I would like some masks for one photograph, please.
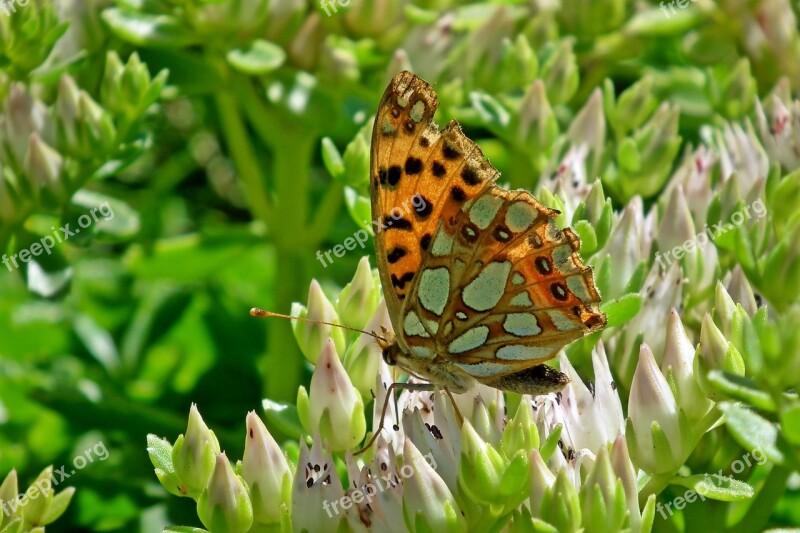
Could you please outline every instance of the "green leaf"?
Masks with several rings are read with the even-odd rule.
[[[619,326],[626,323],[630,320],[638,313],[642,306],[642,297],[638,294],[634,293],[630,293],[624,295],[618,299],[606,302],[601,305],[601,309],[607,316],[607,327],[612,327]]]
[[[75,487],[68,487],[54,496],[52,501],[42,522],[42,525],[47,525],[57,520],[66,510],[75,492]]]
[[[794,403],[794,404],[786,406],[781,413],[781,425],[783,429],[783,433],[787,440],[796,445],[800,445],[800,403]]]
[[[676,477],[671,480],[672,484],[686,487],[694,491],[700,500],[710,499],[720,501],[740,501],[752,498],[754,492],[753,487],[746,483],[726,476],[720,476],[709,473],[683,477],[682,476]]]
[[[563,424],[557,424],[551,431],[546,440],[542,444],[540,448],[540,453],[542,457],[543,461],[547,462],[556,449],[563,429]]]
[[[772,461],[779,464],[783,464],[785,460],[784,454],[777,448],[778,430],[776,426],[755,412],[743,405],[731,402],[722,402],[716,405],[725,414],[725,423],[730,433],[739,444],[748,450],[758,450],[765,455]]]
[[[322,140],[322,157],[324,165],[333,178],[339,181],[342,181],[344,177],[345,167],[344,161],[341,154],[330,137],[324,137]]]
[[[166,473],[174,473],[174,468],[172,460],[172,445],[167,439],[161,438],[153,434],[147,434],[147,448],[148,454],[154,467],[160,469]]]
[[[773,412],[777,409],[774,402],[768,393],[760,389],[752,379],[742,376],[729,373],[719,370],[711,370],[707,375],[708,382],[725,395],[733,399],[740,400],[751,405],[756,408],[764,411]]]
[[[597,245],[598,245],[596,233],[591,223],[585,220],[578,220],[573,226],[574,231],[579,235],[581,242],[581,246],[580,251],[581,257],[585,259],[590,256],[597,250]]]
[[[104,10],[101,16],[113,33],[123,40],[138,46],[163,47],[183,47],[197,42],[198,37],[183,27],[177,18],[167,15],[156,15],[129,11],[116,8]]]
[[[286,59],[286,53],[281,47],[275,44],[261,39],[257,39],[251,43],[249,47],[236,49],[229,51],[226,56],[229,63],[237,70],[246,74],[253,75],[264,75],[282,66]]]
[[[261,404],[264,410],[267,421],[279,431],[282,432],[292,439],[299,439],[304,433],[300,420],[296,406],[291,404],[264,399]]]

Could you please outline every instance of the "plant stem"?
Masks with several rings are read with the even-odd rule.
[[[728,530],[739,533],[756,532],[763,531],[774,508],[780,499],[786,488],[787,481],[791,473],[791,469],[785,467],[780,465],[775,465],[765,480],[760,491],[751,504],[747,512],[739,523]]]
[[[241,116],[239,107],[233,95],[225,90],[220,90],[214,96],[220,118],[222,130],[225,137],[228,149],[233,159],[239,176],[242,182],[246,198],[255,217],[270,225],[272,218],[272,213],[265,182],[260,166],[253,149]]]

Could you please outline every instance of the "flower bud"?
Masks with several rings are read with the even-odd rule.
[[[555,476],[546,465],[538,449],[533,449],[530,453],[529,462],[531,470],[529,478],[530,494],[529,499],[530,503],[530,507],[534,516],[540,516],[542,512],[542,502],[546,494],[550,492],[555,482]]]
[[[582,510],[583,522],[588,532],[621,531],[626,515],[626,499],[622,481],[617,478],[613,470],[607,447],[601,445],[596,459],[581,489]]]
[[[419,452],[410,440],[405,439],[403,456],[405,464],[415,465],[416,471],[413,475],[404,480],[403,491],[405,522],[413,533],[420,531],[466,531],[466,523],[459,507],[452,493],[445,483],[432,467]]]
[[[542,500],[540,517],[560,531],[577,531],[581,529],[582,517],[579,495],[569,476],[568,468],[561,468],[558,472],[551,488],[544,493]]]
[[[678,312],[673,308],[668,319],[662,368],[664,374],[668,380],[673,380],[675,385],[677,403],[690,420],[696,420],[704,416],[710,408],[711,404],[699,385],[694,372],[695,349],[688,337],[683,326]]]
[[[297,408],[302,424],[309,434],[318,431],[332,451],[343,451],[352,448],[362,440],[366,431],[366,423],[363,403],[360,393],[352,384],[340,361],[333,341],[329,339],[325,344],[312,376],[310,387],[310,397],[305,388],[301,386],[298,392]]]
[[[516,452],[521,450],[528,453],[539,448],[540,438],[534,418],[530,402],[524,396],[518,405],[516,413],[510,422],[505,426],[502,438],[502,449],[507,456],[513,456]]]
[[[53,501],[54,493],[52,486],[53,467],[49,466],[43,470],[25,492],[25,501],[21,504],[25,523],[29,526],[36,527],[45,525],[45,519],[49,508]]]
[[[292,474],[288,463],[282,451],[261,420],[252,410],[247,416],[247,436],[241,468],[242,476],[248,485],[252,499],[254,520],[260,524],[280,523],[282,513],[290,513],[291,498]]]
[[[246,486],[240,476],[236,475],[224,452],[216,455],[214,467],[206,489],[201,494],[197,503],[197,513],[204,526],[210,531],[225,533],[244,533],[250,530],[253,523],[253,510]]]
[[[300,453],[292,487],[292,525],[295,531],[337,531],[344,519],[342,512],[345,502],[343,501],[344,491],[330,452],[324,449],[316,438],[313,447],[309,450],[303,439],[300,444]]]
[[[200,414],[195,404],[191,405],[186,433],[177,438],[172,450],[172,458],[175,471],[182,483],[180,492],[195,499],[207,488],[209,479],[215,468],[216,457],[220,450],[219,444],[214,432],[207,427]]]
[[[380,291],[371,270],[368,257],[364,256],[359,262],[353,280],[343,288],[338,297],[336,307],[343,323],[351,328],[361,329],[375,312],[380,298]]]
[[[368,397],[375,384],[375,377],[378,373],[381,362],[381,351],[373,336],[363,333],[349,346],[344,358],[344,366],[354,385],[364,397]],[[392,328],[385,302],[381,299],[375,314],[364,327],[365,331],[381,334],[383,328]]]
[[[615,440],[612,446],[611,453],[611,463],[615,474],[621,482],[625,492],[631,527],[632,531],[640,531],[641,517],[638,497],[639,492],[636,469],[632,463],[628,450],[627,443],[624,435],[619,435]]]
[[[0,485],[0,507],[3,511],[0,515],[0,527],[10,524],[14,519],[21,519],[22,511],[18,501],[19,490],[18,485],[18,476],[16,470],[12,469]]]
[[[63,173],[63,159],[61,155],[42,141],[38,134],[33,133],[30,137],[24,165],[25,170],[34,188],[35,194],[45,205],[58,205],[66,196],[66,188]]]
[[[648,345],[643,343],[640,348],[640,356],[633,378],[629,400],[629,431],[625,434],[632,435],[635,446],[631,445],[631,450],[636,456],[638,465],[650,473],[661,473],[673,471],[682,464],[682,444],[677,405],[669,385],[657,365],[653,354]]]
[[[292,326],[295,337],[304,355],[312,364],[316,364],[324,345],[329,338],[333,339],[337,352],[343,352],[346,347],[343,330],[330,325],[297,320],[292,322]],[[340,323],[339,319],[333,306],[327,298],[316,280],[312,280],[309,290],[307,310],[297,303],[292,306],[292,315],[317,321],[336,323]]]
[[[720,369],[738,375],[744,375],[745,370],[743,358],[735,347],[732,342],[728,341],[713,321],[710,314],[706,313],[701,324],[700,345],[700,351],[702,367],[706,372],[712,369]]]
[[[579,82],[579,74],[576,57],[573,51],[573,45],[571,40],[565,39],[556,44],[556,48],[542,66],[539,77],[543,80],[547,92],[548,100],[554,105],[565,104],[571,100],[578,88]]]

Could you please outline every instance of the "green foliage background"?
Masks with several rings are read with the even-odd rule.
[[[109,447],[109,460],[89,466],[68,482],[79,489],[65,516],[48,528],[57,531],[154,531],[169,523],[197,524],[193,501],[168,497],[156,480],[144,448],[146,433],[174,436],[184,431],[189,404],[196,402],[230,456],[242,456],[245,412],[259,407],[263,398],[292,402],[311,374],[285,321],[255,321],[246,313],[253,305],[288,313],[292,301],[304,301],[312,276],[332,290],[350,280],[361,254],[352,252],[325,268],[315,256],[355,233],[364,217],[370,120],[387,81],[407,67],[435,85],[441,101],[439,124],[456,116],[512,186],[533,189],[561,148],[558,142],[597,88],[602,95],[609,128],[586,164],[590,181],[599,176],[617,211],[639,194],[648,208],[666,202],[658,195],[688,149],[704,142],[704,128],[753,118],[756,97],[766,97],[784,76],[783,89],[796,95],[800,78],[800,46],[796,2],[776,0],[698,0],[669,12],[648,1],[600,0],[462,2],[455,0],[353,0],[330,15],[317,2],[301,0],[33,0],[10,16],[0,13],[0,181],[0,252],[13,254],[106,200],[114,208],[114,220],[98,224],[13,273],[0,268],[0,476],[16,467],[24,487],[46,464],[63,465],[100,439]],[[793,250],[774,260],[786,266],[777,277],[759,262],[767,252],[756,250],[749,281],[786,315],[785,328],[796,328],[798,275]],[[785,483],[794,467],[788,466],[760,525],[799,525],[797,483]],[[544,83],[548,120],[525,115],[524,97],[536,79]],[[783,235],[795,231],[798,194],[785,177]],[[50,148],[29,149],[29,136],[40,116],[48,116],[42,139]],[[795,430],[787,455],[797,461],[797,408],[782,422]],[[771,160],[776,180],[795,169]],[[747,263],[735,245],[727,265]],[[789,385],[775,382],[769,393],[779,397]],[[650,122],[660,105],[668,107],[660,122]],[[763,421],[778,427],[776,409]],[[799,357],[790,342],[787,360]]]

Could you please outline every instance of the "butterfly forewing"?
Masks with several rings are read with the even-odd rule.
[[[376,116],[372,142],[372,216],[382,224],[376,232],[377,259],[387,305],[400,349],[415,361],[414,369],[447,382],[453,373],[467,375],[497,388],[526,392],[544,392],[562,387],[566,378],[555,370],[532,368],[553,357],[566,344],[605,325],[591,271],[578,257],[579,239],[570,229],[558,230],[553,218],[559,213],[542,205],[527,190],[507,191],[495,185],[498,174],[475,143],[466,137],[454,120],[441,133],[432,119],[439,102],[428,83],[405,71],[388,86]]]

